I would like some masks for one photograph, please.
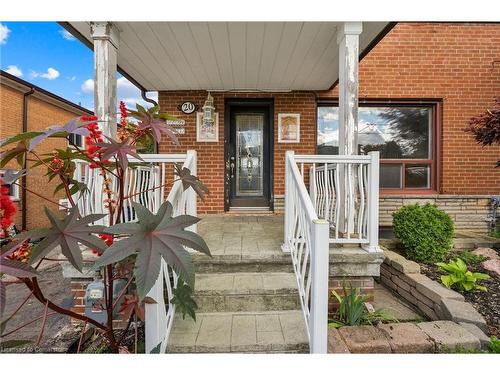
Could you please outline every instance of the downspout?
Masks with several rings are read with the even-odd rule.
[[[158,103],[152,99],[147,97],[146,94],[147,90],[145,88],[141,88],[141,96],[145,101],[150,103],[154,105],[152,106],[158,106]],[[155,152],[158,153],[159,147],[159,143],[157,142],[155,142]]]
[[[21,185],[22,195],[21,200],[22,212],[21,225],[23,231],[27,230],[27,178],[25,174],[21,179]],[[28,131],[28,117],[27,119],[28,111],[28,96],[29,96],[35,93],[35,89],[31,87],[30,91],[23,94],[23,103],[22,126],[22,132],[24,133]],[[27,170],[27,158],[25,157],[23,165],[23,169]]]

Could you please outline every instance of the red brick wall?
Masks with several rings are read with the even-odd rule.
[[[477,145],[470,135],[462,131],[470,117],[480,113],[494,104],[494,96],[500,93],[500,24],[457,24],[399,23],[360,63],[360,98],[384,98],[388,99],[409,98],[422,98],[442,100],[441,169],[439,192],[446,194],[498,194],[500,190],[500,171],[493,168],[496,160],[500,157],[500,146],[484,148]],[[209,185],[211,193],[205,204],[198,206],[201,212],[222,212],[224,187],[224,98],[252,98],[273,97],[275,106],[274,121],[275,130],[274,181],[274,195],[281,195],[284,191],[284,154],[286,150],[294,150],[299,153],[314,153],[316,142],[316,97],[336,97],[339,92],[335,89],[329,92],[262,93],[214,93],[216,110],[219,114],[219,143],[196,143],[195,115],[183,115],[176,107],[184,101],[191,100],[201,107],[206,97],[206,91],[160,92],[159,101],[162,110],[186,120],[186,135],[180,136],[181,147],[174,147],[165,142],[160,145],[160,152],[176,152],[189,149],[197,149],[199,157],[199,177]],[[281,112],[301,113],[301,144],[277,144],[277,114]]]
[[[398,23],[361,62],[360,69],[359,98],[385,98],[389,99],[406,98],[423,98],[442,99],[441,162],[440,194],[500,194],[500,170],[494,168],[495,162],[500,156],[500,146],[484,147],[477,145],[471,136],[463,131],[471,117],[481,113],[486,109],[494,106],[494,97],[500,97],[500,24],[468,24]],[[338,96],[338,89],[328,93],[319,93],[320,96]]]
[[[196,114],[185,115],[176,107],[184,101],[191,101],[202,107],[207,95],[206,91],[190,91],[176,92],[159,92],[159,103],[162,111],[172,114],[186,121],[186,134],[178,136],[181,146],[176,146],[164,138],[159,148],[160,153],[174,153],[194,149],[198,154],[198,174],[201,180],[209,186],[210,193],[205,202],[200,202],[198,208],[201,213],[217,213],[224,212],[224,98],[274,98],[274,195],[284,194],[284,156],[286,150],[293,150],[299,153],[314,153],[316,141],[315,94],[311,92],[302,92],[265,94],[253,93],[249,94],[233,93],[212,93],[216,110],[219,114],[219,143],[204,143],[196,142]],[[277,113],[301,113],[301,126],[300,143],[294,144],[278,144],[277,139]]]
[[[8,86],[2,84],[0,91],[1,95],[0,118],[0,138],[6,138],[22,132],[23,93]],[[52,125],[62,124],[79,115],[33,96],[28,96],[28,131],[42,130]],[[42,199],[35,195],[27,192],[27,229],[31,229],[45,226],[49,223],[44,211],[46,205],[50,210],[58,212],[58,206]],[[27,178],[27,188],[43,196],[55,201],[65,197],[62,191],[54,196],[53,192],[58,183],[55,179],[49,184],[45,167],[38,167],[30,170],[30,174]],[[40,155],[52,152],[56,148],[66,148],[67,141],[60,139],[49,139],[37,146],[35,151]],[[14,219],[16,226],[21,230],[21,201],[15,203],[18,209]],[[11,161],[7,167],[14,169],[20,169],[16,161]],[[11,148],[16,145],[9,145],[5,149]]]

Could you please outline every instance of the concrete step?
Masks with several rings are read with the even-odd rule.
[[[196,273],[218,273],[257,272],[293,272],[293,268],[290,255],[274,251],[276,252],[263,253],[263,252],[236,254],[215,254],[211,257],[195,253],[193,257]]]
[[[167,351],[173,353],[308,353],[308,341],[303,314],[299,309],[295,311],[242,312],[208,313],[197,313],[196,322],[187,317],[183,321],[181,316],[176,315],[169,338]]]
[[[253,272],[255,273],[241,272],[239,273],[220,273],[196,274],[194,297],[198,305],[198,312],[229,312],[287,310],[301,309],[296,283],[295,275],[291,273]]]

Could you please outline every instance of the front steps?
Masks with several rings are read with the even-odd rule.
[[[257,273],[240,272],[238,273],[208,274],[196,274],[195,291],[195,299],[199,307],[198,312],[243,312],[247,311],[258,312],[262,311],[301,310],[295,278],[293,273],[273,273],[269,272]]]
[[[308,353],[308,344],[302,311],[289,311],[237,312],[205,313],[197,313],[197,322],[190,319],[183,320],[177,314],[169,337],[168,352],[173,353]]]
[[[167,353],[309,353],[308,339],[300,303],[290,255],[282,253],[280,247],[282,240],[282,218],[263,216],[234,216],[223,215],[204,217],[198,225],[198,231],[206,240],[213,257],[193,253],[196,274],[194,298],[198,305],[196,322],[188,317],[184,320],[176,313],[167,347]]]

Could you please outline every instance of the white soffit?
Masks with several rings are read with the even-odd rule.
[[[174,90],[252,90],[273,91],[304,90],[327,90],[338,78],[338,48],[336,36],[341,23],[337,22],[114,22],[120,31],[120,45],[118,53],[118,66],[146,89],[151,91]],[[360,53],[368,47],[387,26],[388,22],[363,22],[363,31],[360,37]],[[88,22],[68,23],[90,42],[90,27]]]

